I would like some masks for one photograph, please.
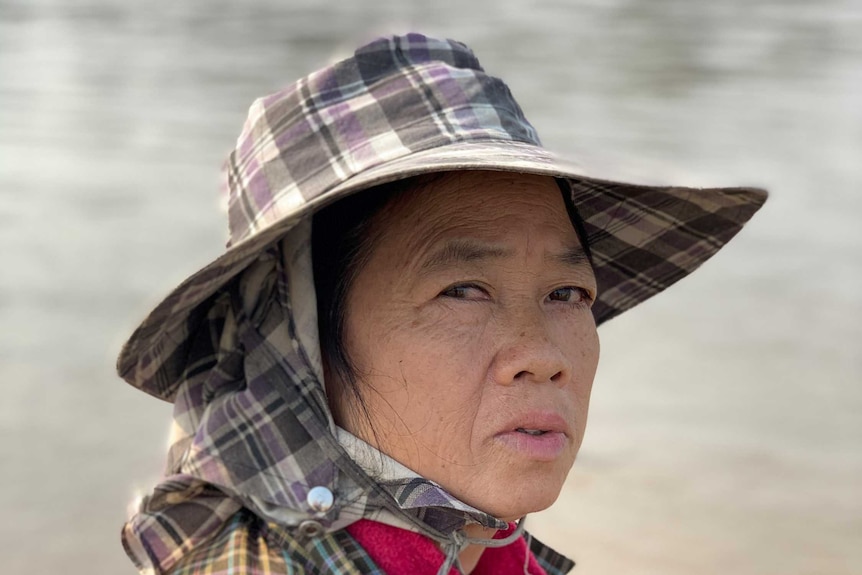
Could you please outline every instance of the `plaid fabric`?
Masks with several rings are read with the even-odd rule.
[[[283,91],[257,100],[252,106],[237,147],[228,162],[230,246],[273,224],[323,193],[359,173],[401,157],[463,141],[504,140],[540,145],[538,136],[501,80],[485,74],[474,55],[462,44],[414,35],[375,42],[358,50],[354,57],[309,75]]]
[[[241,510],[231,517],[224,527],[207,545],[198,547],[182,557],[171,569],[171,575],[271,575],[275,574],[296,575],[314,574],[353,575],[384,575],[360,546],[343,530],[312,540],[292,537],[276,524],[267,523],[246,510]]]
[[[320,206],[379,183],[427,172],[460,169],[508,170],[560,177],[571,183],[573,203],[583,219],[600,289],[594,313],[599,324],[661,291],[696,268],[729,240],[765,200],[765,192],[751,189],[701,190],[635,186],[589,178],[541,147],[539,140],[503,82],[486,74],[470,51],[459,43],[412,36],[380,40],[358,50],[354,57],[304,78],[281,92],[256,101],[228,166],[230,240],[228,252],[175,289],[135,331],[118,358],[118,371],[128,382],[152,395],[175,402],[173,434],[166,477],[122,531],[127,551],[139,568],[167,574],[197,554],[212,565],[188,572],[231,573],[232,558],[217,551],[219,541],[249,559],[271,555],[261,550],[259,532],[236,518],[244,512],[290,532],[286,546],[304,520],[318,521],[328,541],[358,518],[394,517],[443,545],[452,544],[452,533],[469,521],[501,529],[505,524],[453,498],[443,488],[417,476],[377,482],[339,444],[323,391],[310,254],[310,214]],[[326,486],[335,496],[335,505],[325,513],[314,511],[305,500],[314,486]],[[559,567],[566,563],[542,547],[536,554]],[[320,561],[341,561],[321,552]]]
[[[575,565],[573,561],[550,548],[528,533],[526,536],[530,550],[540,565],[548,575],[563,575],[570,572]]]
[[[580,181],[570,182],[572,201],[583,221],[591,251],[600,296],[592,308],[598,325],[616,316],[667,288],[692,272],[728,242],[762,205],[766,195],[759,196],[749,189],[737,188],[702,190],[683,188],[664,188],[636,187],[606,182]]]
[[[171,575],[270,575],[275,574],[298,575],[385,575],[374,562],[366,551],[344,530],[313,539],[294,537],[277,524],[267,523],[246,510],[241,510],[231,517],[223,529],[208,545],[197,548],[183,557],[170,571]],[[573,567],[573,563],[527,535],[531,551],[548,575],[563,575]]]
[[[128,554],[142,572],[165,573],[285,573],[304,565],[308,572],[328,572],[320,565],[341,567],[349,558],[364,572],[374,572],[373,563],[359,551],[345,547],[343,528],[362,517],[395,521],[445,545],[453,543],[452,534],[470,521],[503,530],[507,524],[456,499],[438,485],[421,477],[376,452],[393,472],[372,479],[358,457],[352,457],[338,440],[317,371],[310,358],[318,354],[303,344],[315,339],[301,336],[292,306],[313,288],[307,240],[308,226],[300,226],[279,244],[269,249],[211,304],[203,329],[197,332],[175,402],[173,434],[166,479],[141,504],[139,511],[123,528],[123,543]],[[323,485],[335,495],[335,505],[326,514],[313,510],[306,499],[310,489]],[[323,535],[303,543],[301,523],[313,519],[323,529]],[[282,535],[278,542],[260,535],[263,522]],[[558,557],[543,548],[537,556]],[[306,330],[315,319],[306,317]],[[305,555],[319,553],[313,562]]]

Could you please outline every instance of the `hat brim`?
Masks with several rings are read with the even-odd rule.
[[[765,202],[767,191],[757,188],[698,188],[657,186],[623,183],[585,173],[582,169],[537,146],[509,141],[490,140],[455,143],[395,159],[364,171],[299,206],[277,222],[229,248],[224,254],[189,277],[156,306],[123,346],[116,365],[119,375],[132,385],[156,397],[170,401],[175,394],[179,374],[166,373],[167,358],[174,355],[196,330],[195,312],[222,287],[248,267],[265,248],[285,235],[293,226],[322,207],[354,193],[395,180],[428,173],[461,170],[505,171],[565,178],[578,183],[573,186],[572,201],[585,225],[600,293],[592,309],[597,325],[637,305],[685,277],[723,247]]]

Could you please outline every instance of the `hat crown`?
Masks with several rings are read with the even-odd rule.
[[[469,141],[506,140],[541,146],[537,133],[502,80],[486,74],[471,50],[457,41],[432,39],[416,33],[405,36],[379,39],[358,49],[352,57],[313,73],[282,90],[254,101],[237,144],[226,163],[230,238],[227,246],[240,242],[296,212],[303,205],[359,173],[389,161],[422,151]]]

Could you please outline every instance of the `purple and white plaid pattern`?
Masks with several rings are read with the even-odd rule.
[[[353,57],[308,76],[284,90],[255,102],[227,167],[230,236],[227,253],[182,283],[150,314],[125,345],[118,360],[118,371],[129,383],[161,399],[175,401],[175,432],[166,478],[123,531],[126,548],[136,562],[168,571],[192,550],[213,539],[244,507],[289,529],[304,518],[315,517],[331,535],[354,520],[384,510],[398,515],[429,536],[443,539],[469,519],[501,528],[500,522],[455,500],[439,487],[420,478],[381,485],[362,471],[337,442],[320,380],[314,329],[296,318],[305,312],[293,307],[313,293],[313,280],[289,281],[279,239],[299,231],[293,247],[310,241],[302,228],[315,210],[340,198],[385,182],[428,172],[464,169],[504,170],[552,176],[569,181],[573,203],[584,222],[600,291],[593,309],[597,325],[642,302],[690,273],[730,240],[767,198],[757,189],[698,189],[636,186],[591,177],[544,149],[503,81],[485,74],[472,52],[461,44],[411,35],[375,41],[357,51]],[[325,485],[336,495],[337,505],[322,515],[308,508],[305,498],[310,487]]]
[[[414,35],[378,41],[358,50],[354,57],[309,75],[284,90],[254,102],[235,151],[228,162],[230,244],[234,244],[294,213],[296,209],[359,173],[413,153],[443,147],[458,142],[496,140],[520,142],[540,146],[539,138],[502,80],[485,74],[474,55],[464,45]]]

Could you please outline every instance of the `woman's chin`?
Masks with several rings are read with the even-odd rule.
[[[475,507],[493,516],[508,522],[516,521],[528,514],[542,511],[550,507],[557,499],[562,489],[565,477],[561,480],[554,478],[549,478],[544,481],[538,481],[534,478],[524,478],[520,481],[508,482],[504,485],[494,486],[483,490],[480,496],[474,499],[475,503],[470,503]]]

